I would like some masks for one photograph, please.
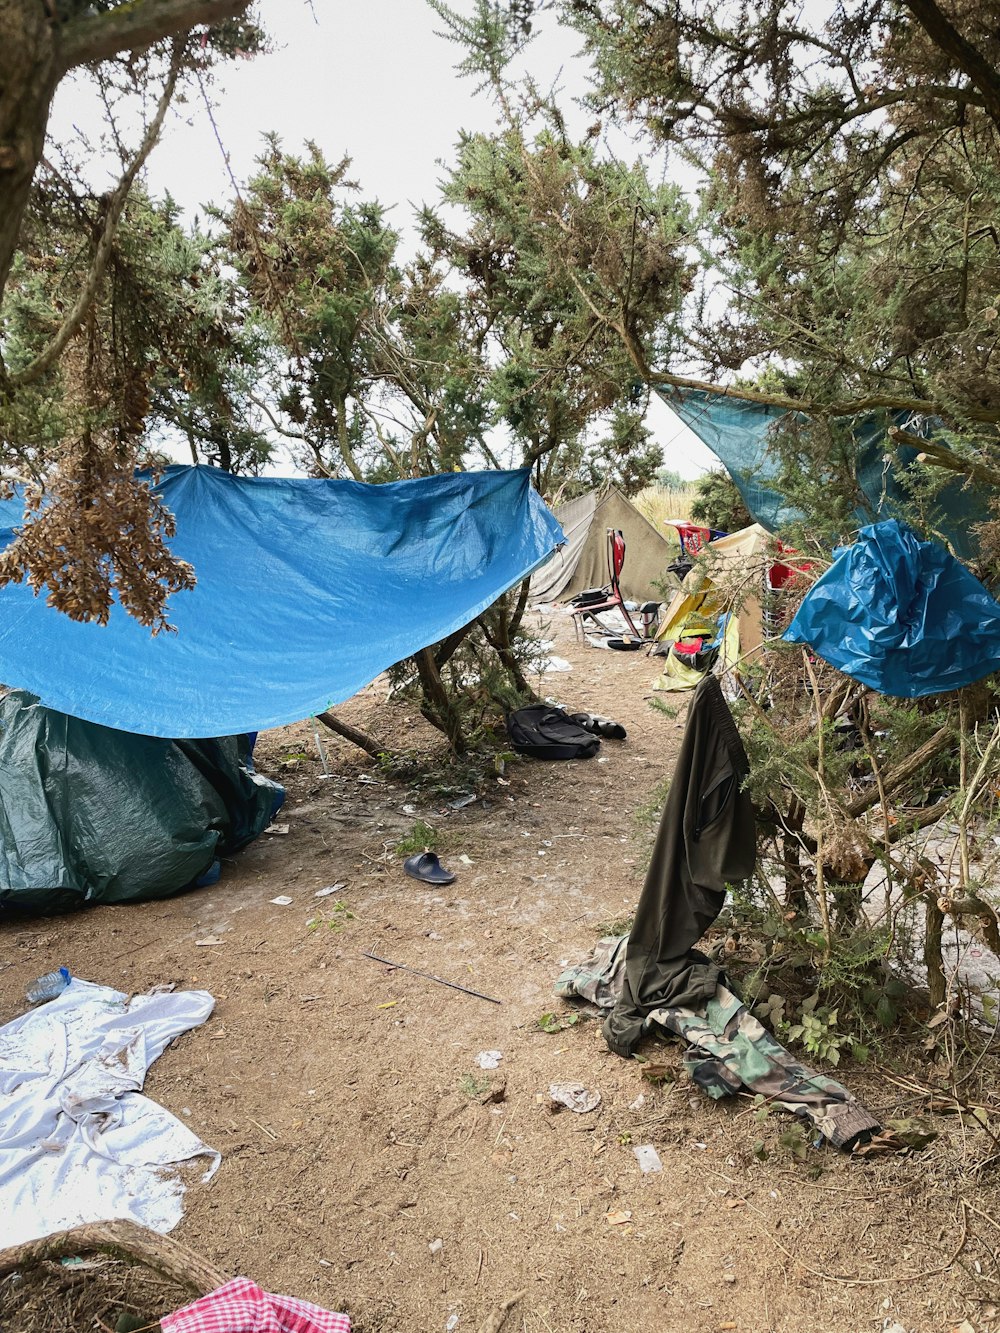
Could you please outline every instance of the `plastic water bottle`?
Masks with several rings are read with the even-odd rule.
[[[71,975],[68,969],[64,966],[40,977],[27,988],[26,995],[27,1001],[31,1004],[39,1004],[56,998],[70,985]]]

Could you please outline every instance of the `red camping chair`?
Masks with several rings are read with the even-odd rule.
[[[682,557],[693,557],[699,554],[707,544],[729,534],[706,527],[682,519],[666,519],[664,524],[675,528],[678,534],[681,549]]]
[[[608,528],[607,535],[608,546],[607,555],[610,584],[610,593],[606,600],[596,603],[590,603],[573,610],[574,626],[578,634],[582,630],[584,617],[591,617],[597,626],[607,632],[598,619],[599,614],[606,611],[616,609],[620,611],[635,639],[641,640],[642,636],[637,629],[626,607],[620,587],[620,576],[625,563],[626,545],[622,531]]]

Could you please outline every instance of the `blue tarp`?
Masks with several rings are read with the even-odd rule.
[[[784,637],[788,642],[808,644],[817,654],[839,670],[885,695],[912,698],[958,689],[1000,669],[1000,606],[974,576],[938,543],[920,540],[907,526],[892,520],[862,528],[856,544],[836,550],[833,564],[806,595]]]
[[[171,550],[194,566],[198,585],[171,598],[169,617],[177,632],[152,635],[116,605],[106,626],[71,621],[22,584],[0,589],[0,681],[37,695],[46,707],[111,728],[170,739],[242,734],[302,719],[348,698],[387,667],[465,625],[541,564],[563,539],[561,529],[530,485],[529,471],[457,473],[378,486],[338,480],[242,478],[205,466],[170,468],[155,488],[178,522]],[[23,511],[17,499],[0,503],[0,551],[9,544]]]
[[[787,501],[780,488],[781,462],[772,451],[771,437],[778,423],[790,415],[785,409],[697,391],[663,386],[656,392],[725,465],[754,520],[775,533],[804,516]],[[906,474],[919,452],[910,446],[895,446],[886,435],[891,426],[900,426],[917,435],[932,436],[940,432],[941,423],[928,417],[916,421],[910,412],[883,412],[860,415],[851,420],[854,454],[853,466],[858,489],[857,523],[900,516],[907,501]],[[991,516],[984,496],[955,477],[941,488],[934,502],[934,525],[961,559],[975,559],[979,548],[973,528]]]

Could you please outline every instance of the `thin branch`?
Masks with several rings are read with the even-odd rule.
[[[901,428],[891,427],[888,433],[891,439],[898,445],[910,447],[918,450],[918,461],[961,474],[990,487],[1000,487],[1000,470],[978,461],[961,456],[945,446],[913,434]]]
[[[125,51],[138,51],[168,37],[189,32],[193,27],[210,26],[245,13],[252,0],[133,0],[129,3],[98,15],[74,19],[62,26],[59,43],[58,66],[62,74],[77,66],[100,62]]]
[[[93,303],[109,262],[118,226],[128,195],[136,177],[159,138],[167,111],[176,87],[187,39],[179,38],[174,43],[167,78],[154,116],[135,155],[125,171],[109,201],[103,227],[90,271],[75,304],[48,346],[20,372],[10,377],[11,387],[19,388],[37,379],[54,365],[78,330]]]

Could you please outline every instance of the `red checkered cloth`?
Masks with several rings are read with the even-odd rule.
[[[162,1333],[352,1333],[348,1315],[326,1311],[310,1303],[294,1298],[271,1295],[246,1278],[236,1278],[209,1295],[161,1319]]]

